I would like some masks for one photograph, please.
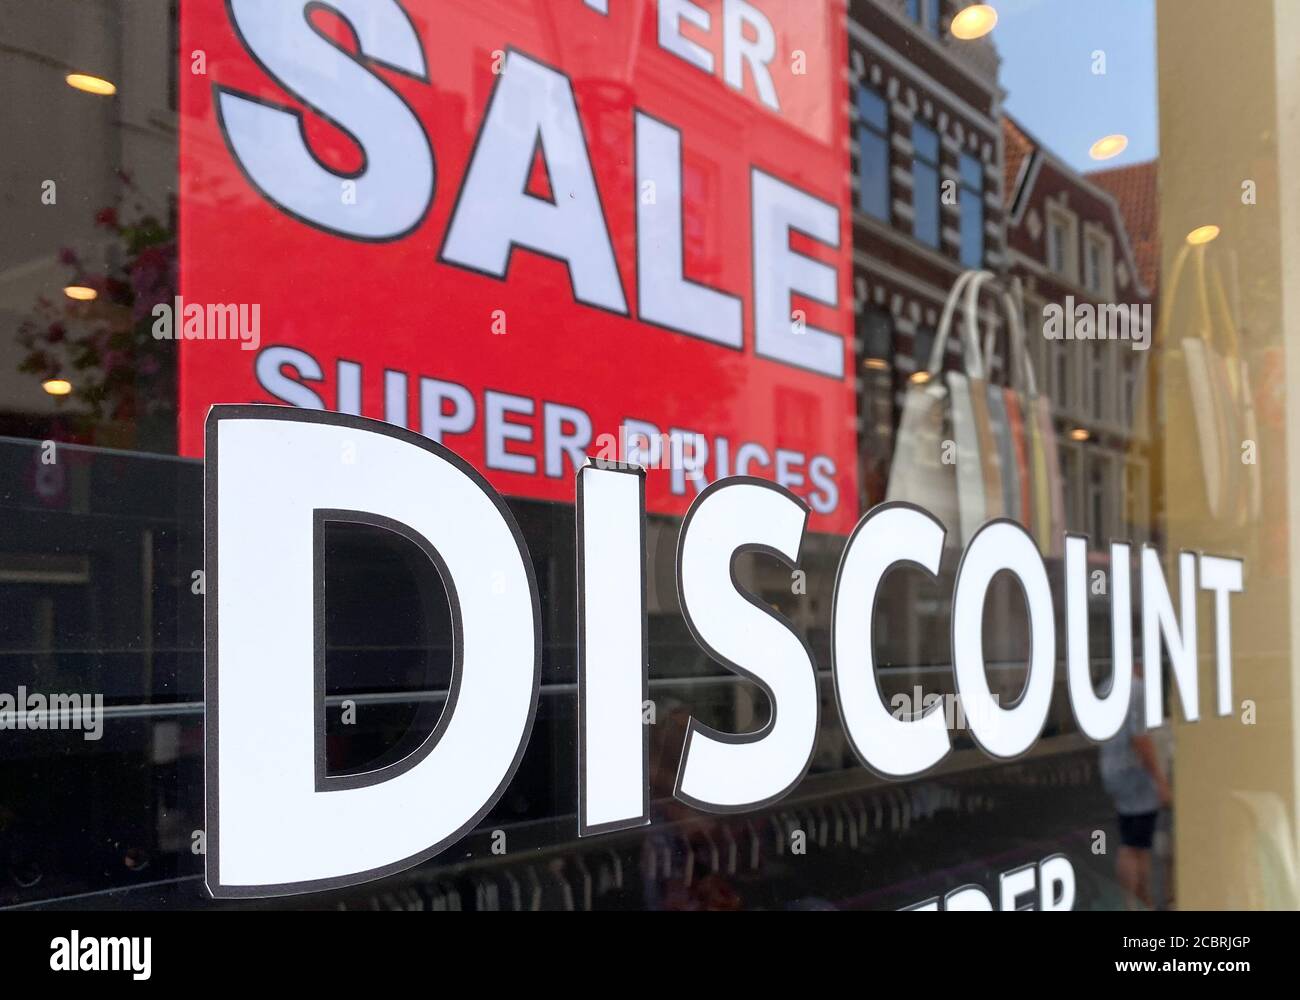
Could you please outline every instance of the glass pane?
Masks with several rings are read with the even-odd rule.
[[[899,909],[907,907],[1297,909],[1294,524],[1297,273],[1289,192],[1300,143],[1293,55],[1300,7],[1289,0],[1070,0],[982,5],[921,0],[689,2],[0,0],[4,218],[0,264],[0,907],[205,908],[271,906],[358,909]],[[926,370],[943,324],[950,336],[941,379]],[[867,557],[890,550],[900,557],[865,584]]]

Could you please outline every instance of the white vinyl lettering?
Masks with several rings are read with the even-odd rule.
[[[1141,554],[1143,657],[1146,726],[1150,729],[1160,727],[1164,721],[1161,656],[1162,639],[1167,649],[1184,716],[1189,721],[1199,720],[1199,702],[1197,656],[1196,557],[1190,553],[1181,553],[1179,559],[1181,626],[1175,613],[1158,554],[1154,548],[1144,545]]]
[[[1071,862],[1063,855],[1054,855],[1039,862],[1038,880],[1039,884],[1039,910],[1044,911],[1068,911],[1073,909],[1076,892],[1076,876]]]
[[[836,378],[843,378],[845,345],[842,336],[807,325],[797,331],[792,321],[791,293],[800,294],[833,307],[839,303],[837,268],[790,249],[790,233],[794,229],[836,249],[840,243],[839,209],[755,168],[751,173],[753,227],[755,352],[759,355]]]
[[[318,361],[305,351],[287,346],[276,346],[263,349],[258,355],[255,365],[255,372],[258,383],[266,392],[285,403],[301,408],[319,410],[326,409],[325,403],[318,394],[300,381],[285,374],[284,368],[291,368],[303,380],[319,382],[325,377]]]
[[[514,247],[519,246],[566,262],[576,300],[626,315],[626,303],[569,77],[514,50],[507,57],[489,104],[442,248],[442,259],[502,279],[506,275]],[[526,187],[537,149],[544,159],[555,202],[530,195]]]
[[[421,430],[424,435],[441,444],[446,434],[465,434],[473,428],[476,416],[476,407],[473,395],[467,388],[456,383],[425,377],[420,379],[421,405]]]
[[[1111,574],[1110,589],[1111,617],[1112,677],[1107,695],[1099,697],[1092,683],[1090,647],[1088,633],[1088,595],[1087,540],[1079,536],[1066,536],[1065,553],[1068,693],[1076,720],[1084,734],[1099,743],[1112,738],[1122,726],[1130,704],[1133,668],[1130,547],[1119,542],[1111,545]]]
[[[952,616],[952,650],[956,686],[973,738],[990,755],[1001,758],[1013,758],[1028,749],[1039,736],[1046,721],[1054,685],[1055,655],[1055,624],[1051,589],[1040,553],[1025,529],[1012,521],[990,521],[975,533],[962,558],[955,585]],[[986,593],[994,576],[1006,570],[1013,574],[1024,591],[1028,612],[1030,647],[1028,676],[1021,699],[1012,708],[1003,708],[994,700],[988,684],[983,651],[983,616]]]
[[[759,548],[793,565],[797,562],[808,510],[796,497],[774,485],[756,480],[730,481],[709,487],[697,497],[684,520],[678,551],[678,585],[680,606],[694,639],[711,657],[760,687],[771,703],[771,719],[758,732],[728,735],[711,729],[692,717],[688,727],[674,794],[681,800],[709,812],[737,811],[782,798],[801,778],[810,763],[817,733],[819,706],[815,668],[807,647],[788,625],[735,589],[731,574],[732,562],[738,551]]]
[[[334,233],[359,240],[394,240],[412,231],[424,218],[433,197],[435,177],[434,155],[420,121],[399,94],[365,64],[369,59],[425,82],[428,78],[425,58],[416,31],[396,0],[229,0],[231,16],[244,43],[278,83],[320,115],[327,116],[354,139],[364,153],[364,168],[356,175],[341,175],[323,166],[304,141],[302,115],[220,87],[217,92],[218,117],[234,155],[253,184],[273,203],[300,219]],[[355,58],[316,31],[307,20],[311,7],[324,6],[345,19],[356,34],[361,59]],[[353,186],[347,199],[340,194],[344,181]]]
[[[709,33],[711,22],[710,13],[690,0],[658,0],[658,42],[661,47],[705,72],[713,73],[713,57],[710,51],[699,44],[683,36],[681,32],[681,21],[685,20],[703,33]]]
[[[724,0],[724,79],[728,85],[739,91],[744,91],[744,66],[748,64],[761,101],[774,111],[779,111],[780,107],[769,66],[776,54],[776,36],[771,24],[763,13],[745,0]],[[747,29],[755,35],[752,40],[747,36]]]
[[[646,183],[654,183],[655,198],[637,198],[638,313],[642,319],[738,349],[743,345],[741,300],[684,278],[681,140],[679,131],[640,112],[635,115],[637,190],[642,191]]]
[[[1217,686],[1216,715],[1225,716],[1232,713],[1232,680],[1231,631],[1229,595],[1243,592],[1243,562],[1238,559],[1202,555],[1199,561],[1201,589],[1213,592],[1215,609],[1215,639]]]
[[[946,531],[936,519],[914,507],[887,505],[872,510],[859,523],[847,543],[837,574],[832,609],[832,674],[841,717],[851,745],[863,765],[889,778],[916,775],[941,761],[951,749],[943,710],[931,711],[918,718],[903,720],[892,715],[882,700],[875,669],[873,611],[878,590],[886,574],[896,565],[913,564],[932,574],[938,574]]]
[[[266,406],[216,407],[210,412],[207,483],[209,571],[220,567],[220,585],[207,588],[207,611],[217,645],[208,648],[208,760],[216,762],[216,780],[209,788],[207,883],[214,896],[278,894],[351,884],[402,869],[436,853],[470,829],[498,799],[519,761],[534,718],[539,678],[536,588],[518,530],[500,499],[469,466],[426,438],[377,422],[342,415]],[[425,541],[447,567],[444,582],[460,616],[457,694],[431,736],[398,774],[353,787],[319,790],[316,778],[316,591],[315,516],[326,508],[380,517]],[[338,460],[346,445],[356,449],[355,463]]]
[[[648,731],[641,716],[648,694],[644,582],[644,470],[602,469],[589,465],[579,470],[577,490],[579,594],[578,661],[581,835],[648,824]]]

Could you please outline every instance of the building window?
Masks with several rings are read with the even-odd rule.
[[[862,348],[865,367],[871,370],[883,370],[889,367],[892,353],[893,333],[893,324],[891,315],[883,309],[869,308],[863,312],[862,328]]]
[[[865,213],[886,222],[890,219],[890,190],[889,173],[890,165],[888,109],[885,100],[869,88],[860,87],[857,92],[859,160],[859,207]]]
[[[1135,426],[1137,381],[1138,368],[1136,364],[1128,363],[1123,365],[1120,389],[1120,422],[1128,430],[1134,434],[1138,430]]]
[[[1084,239],[1084,285],[1088,291],[1099,297],[1109,297],[1111,286],[1111,242],[1104,234],[1097,232],[1086,232]]]
[[[1059,452],[1059,459],[1065,498],[1065,515],[1066,527],[1068,531],[1087,533],[1087,507],[1088,493],[1083,475],[1083,456],[1077,446],[1069,444],[1061,444]]]
[[[1062,208],[1049,204],[1047,209],[1046,246],[1047,265],[1051,271],[1077,283],[1077,221],[1073,214]]]
[[[1150,521],[1146,468],[1141,462],[1127,462],[1125,469],[1125,522],[1123,526],[1124,534],[1135,542],[1145,541],[1149,534],[1147,529]]]
[[[984,256],[983,169],[980,159],[964,153],[960,157],[960,193],[959,198],[960,220],[960,260],[964,267],[971,268],[982,267]]]
[[[1091,418],[1098,421],[1106,421],[1108,417],[1106,402],[1106,352],[1103,344],[1095,343],[1090,346],[1088,357],[1088,408]]]
[[[906,0],[906,17],[936,37],[941,36],[941,0]]]
[[[930,246],[937,248],[940,242],[939,141],[937,132],[921,123],[914,123],[912,129],[912,141],[914,149],[913,172],[913,232],[917,239]]]
[[[1071,409],[1073,404],[1073,395],[1070,384],[1070,359],[1064,342],[1057,341],[1051,344],[1051,394],[1055,405],[1059,410],[1067,411]]]
[[[1059,219],[1050,219],[1048,227],[1048,248],[1047,253],[1049,269],[1057,273],[1063,273],[1066,269],[1066,250],[1067,230],[1063,221]]]
[[[1093,455],[1090,463],[1087,491],[1087,532],[1091,538],[1100,539],[1109,537],[1112,533],[1109,529],[1107,514],[1107,499],[1109,491],[1107,460],[1102,455]]]
[[[927,327],[920,327],[914,332],[912,356],[916,372],[927,370],[937,334],[934,329]]]
[[[941,11],[941,0],[922,0],[922,4],[925,14],[925,26],[929,33],[936,37],[941,35],[940,15]]]

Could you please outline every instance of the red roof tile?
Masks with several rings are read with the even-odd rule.
[[[1141,281],[1154,294],[1158,284],[1160,260],[1157,160],[1092,172],[1084,175],[1091,181],[1112,194],[1117,201],[1132,243]]]

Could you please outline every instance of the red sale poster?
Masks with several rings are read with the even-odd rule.
[[[340,410],[400,423],[440,441],[475,465],[502,494],[573,503],[575,471],[589,455],[646,464],[649,510],[680,515],[707,482],[745,474],[779,482],[809,502],[814,530],[848,532],[857,516],[845,18],[842,0],[191,0],[181,8],[181,294],[174,320],[180,347],[181,451],[201,456],[206,413],[213,403],[260,402]]]

